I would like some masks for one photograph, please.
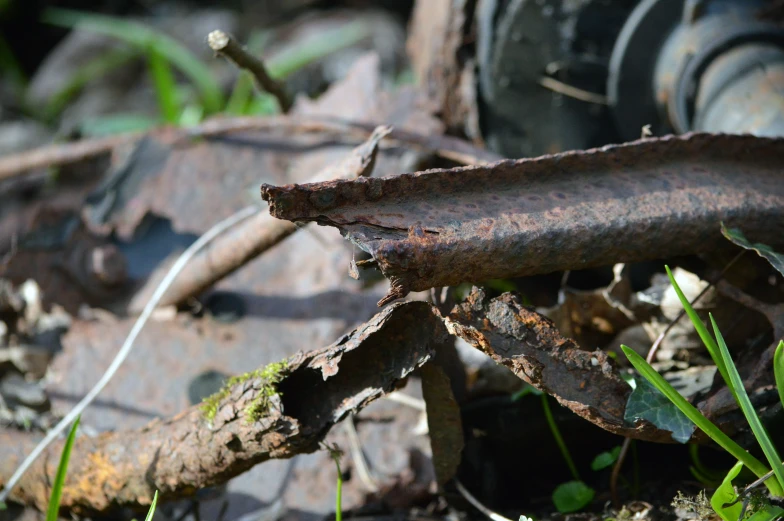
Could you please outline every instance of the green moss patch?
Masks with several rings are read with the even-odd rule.
[[[246,422],[251,423],[257,421],[266,413],[269,408],[271,398],[278,394],[277,385],[285,376],[289,366],[287,360],[272,363],[262,368],[240,375],[229,378],[224,385],[221,390],[204,399],[201,405],[201,409],[206,419],[212,423],[221,404],[231,393],[231,389],[238,384],[254,379],[261,379],[261,386],[256,397],[247,408],[245,412]]]

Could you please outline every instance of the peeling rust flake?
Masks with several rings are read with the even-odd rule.
[[[380,305],[415,291],[461,283],[528,275],[705,252],[723,243],[719,222],[740,228],[757,241],[780,246],[784,237],[784,184],[781,173],[784,139],[698,133],[641,140],[626,144],[527,159],[501,161],[490,165],[426,171],[376,179],[370,178],[278,187],[263,184],[262,195],[274,217],[294,221],[313,221],[334,227],[373,256],[393,287]]]

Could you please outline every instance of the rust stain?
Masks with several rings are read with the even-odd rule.
[[[527,159],[500,161],[490,165],[426,171],[383,178],[283,186],[262,185],[262,195],[274,217],[295,221],[312,221],[339,228],[344,235],[372,255],[392,285],[390,292],[379,304],[384,304],[413,291],[498,278],[506,278],[703,252],[725,243],[719,231],[719,222],[741,225],[758,241],[777,246],[784,240],[784,190],[780,158],[784,156],[784,139],[698,133],[635,141],[630,143]]]

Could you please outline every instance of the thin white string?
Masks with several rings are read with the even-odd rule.
[[[40,455],[91,403],[109,382],[130,353],[137,337],[165,293],[177,276],[194,255],[216,237],[235,225],[260,211],[258,206],[249,206],[216,224],[183,252],[158,286],[132,328],[124,343],[112,362],[101,378],[90,391],[46,436],[27,457],[11,477],[0,494],[0,503],[5,502],[13,488],[24,474]]]

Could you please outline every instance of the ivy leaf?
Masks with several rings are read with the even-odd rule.
[[[726,228],[722,222],[721,228],[722,234],[733,243],[746,249],[755,251],[759,255],[764,258],[780,273],[784,276],[784,255],[778,253],[768,246],[760,243],[751,243],[739,229],[731,228]]]
[[[637,420],[644,419],[649,421],[661,429],[671,431],[673,439],[681,443],[687,443],[696,427],[669,399],[646,380],[642,378],[636,380],[636,386],[628,400],[625,413],[624,420],[634,424]]]

